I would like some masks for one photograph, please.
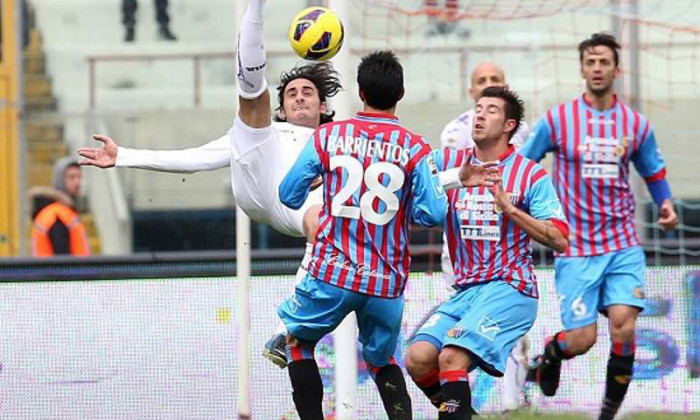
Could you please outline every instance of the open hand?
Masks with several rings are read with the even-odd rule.
[[[459,178],[463,187],[481,186],[490,187],[500,181],[500,174],[498,166],[499,162],[497,161],[486,162],[481,164],[473,164],[473,154],[470,153],[461,166],[459,172]]]
[[[92,166],[103,168],[110,168],[115,166],[118,148],[117,144],[108,136],[98,135],[93,135],[93,139],[94,139],[104,144],[99,148],[89,148],[85,147],[77,149],[77,153],[84,159],[80,159],[78,163],[81,165]]]

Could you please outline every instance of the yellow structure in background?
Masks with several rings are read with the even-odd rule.
[[[19,80],[18,61],[19,57],[18,30],[16,19],[19,13],[18,4],[15,0],[1,0],[0,17],[0,166],[0,257],[20,255],[20,233],[19,160]]]

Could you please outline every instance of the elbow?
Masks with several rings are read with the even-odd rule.
[[[555,248],[554,248],[557,252],[562,253],[566,252],[566,251],[569,247],[569,243],[568,239],[563,239],[557,243]]]

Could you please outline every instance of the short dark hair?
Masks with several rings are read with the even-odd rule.
[[[387,110],[393,108],[402,97],[404,93],[404,85],[403,68],[395,54],[389,50],[373,52],[363,57],[358,67],[357,74],[357,80],[359,88],[362,93],[365,103],[373,108],[380,110]]]
[[[314,84],[319,94],[319,98],[322,103],[326,102],[327,98],[335,96],[342,88],[339,75],[330,62],[318,62],[311,64],[298,65],[288,72],[283,72],[280,77],[280,82],[277,88],[278,92],[278,107],[275,109],[279,112],[283,108],[284,102],[284,92],[289,83],[297,79],[305,79]],[[331,112],[326,114],[321,114],[320,123],[323,124],[333,121],[335,112]],[[276,114],[275,121],[287,121]]]
[[[592,47],[601,46],[605,46],[611,49],[613,53],[616,68],[619,64],[619,55],[618,51],[621,47],[612,34],[601,32],[593,34],[588,38],[581,42],[578,47],[580,59],[580,62],[583,63],[584,52]]]
[[[501,98],[505,103],[505,115],[506,119],[512,119],[516,121],[516,125],[513,130],[509,133],[509,140],[517,132],[521,125],[524,113],[524,103],[516,93],[506,87],[502,87],[492,86],[493,87],[488,87],[482,90],[477,100],[486,97]]]

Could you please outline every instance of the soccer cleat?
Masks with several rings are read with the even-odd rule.
[[[276,333],[265,344],[262,355],[276,365],[282,369],[286,368],[288,363],[286,353],[286,338],[284,334]]]
[[[530,369],[532,372],[534,369],[535,380],[538,384],[543,394],[550,397],[555,395],[559,386],[561,369],[561,362],[551,360],[543,355],[540,355],[536,357],[534,365]]]

